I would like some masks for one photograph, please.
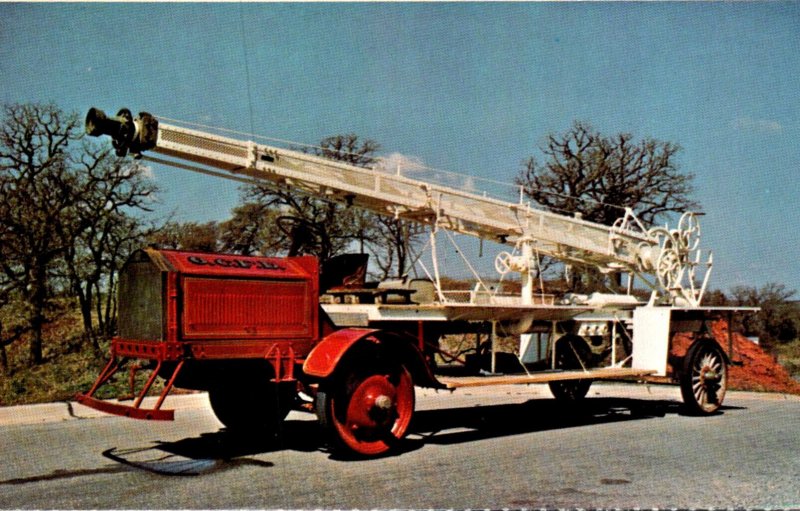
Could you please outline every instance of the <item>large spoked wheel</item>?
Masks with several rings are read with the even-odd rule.
[[[701,339],[692,344],[684,358],[683,369],[680,380],[681,391],[684,403],[690,413],[698,415],[707,415],[715,413],[721,407],[727,387],[727,365],[726,358],[722,350],[716,342],[706,339]]]
[[[270,434],[278,431],[282,422],[292,407],[296,396],[296,388],[294,382],[279,383],[264,381],[260,382],[254,381],[242,382],[236,385],[230,383],[217,385],[209,389],[209,401],[212,409],[218,420],[224,424],[229,431],[248,434]]]
[[[368,457],[383,454],[396,447],[407,432],[413,416],[415,403],[414,387],[411,375],[404,366],[397,364],[370,367],[368,360],[361,368],[354,365],[345,368],[340,375],[321,387],[317,395],[316,405],[318,418],[327,435],[329,445],[335,452]]]
[[[672,288],[674,284],[678,283],[681,273],[681,256],[677,246],[677,242],[670,236],[664,244],[658,257],[656,268],[656,272],[659,282],[663,289],[668,289]]]
[[[566,370],[582,370],[589,360],[590,351],[585,341],[577,336],[571,335],[558,340],[556,344],[556,368]],[[583,399],[587,394],[592,383],[591,379],[579,379],[575,380],[560,380],[548,382],[552,394],[558,401],[573,402]]]
[[[696,214],[692,212],[685,212],[680,218],[678,225],[679,234],[682,246],[685,250],[690,252],[696,250],[699,245],[701,232],[699,220]]]

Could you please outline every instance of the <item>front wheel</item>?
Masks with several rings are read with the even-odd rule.
[[[214,413],[220,422],[224,424],[228,430],[248,434],[268,434],[277,432],[282,422],[290,410],[296,395],[296,388],[294,382],[285,382],[279,383],[259,381],[250,379],[245,383],[216,385],[209,389],[209,402]]]
[[[685,356],[680,381],[681,391],[684,402],[690,413],[698,415],[709,415],[714,413],[721,407],[727,387],[727,365],[726,358],[722,350],[715,341],[707,339],[701,339],[692,344]]]
[[[327,435],[330,447],[335,451],[365,456],[375,456],[385,453],[397,445],[407,432],[413,416],[415,401],[414,387],[411,375],[403,365],[388,366],[384,368],[370,367],[368,361],[364,367],[346,367],[340,376],[320,387],[316,402],[317,414],[321,424]]]

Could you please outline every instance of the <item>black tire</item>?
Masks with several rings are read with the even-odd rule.
[[[268,381],[265,376],[265,381],[256,381],[251,378],[245,378],[236,385],[228,383],[213,386],[208,392],[210,405],[218,420],[224,424],[229,431],[251,434],[270,434],[278,431],[282,422],[292,407],[296,396],[296,387],[294,382],[277,383]]]
[[[588,363],[591,353],[586,343],[580,336],[570,335],[559,340],[556,344],[556,368],[566,370],[580,370]],[[587,394],[592,383],[591,379],[579,379],[577,380],[561,380],[549,382],[550,390],[557,401],[575,402],[583,399]]]
[[[692,344],[684,357],[680,380],[681,391],[684,403],[688,412],[693,415],[710,415],[716,413],[721,406],[726,392],[728,374],[726,357],[722,349],[713,339],[699,339]]]

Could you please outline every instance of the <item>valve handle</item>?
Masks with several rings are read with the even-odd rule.
[[[513,255],[506,251],[501,251],[496,257],[494,262],[496,271],[503,276],[512,270],[511,262]]]

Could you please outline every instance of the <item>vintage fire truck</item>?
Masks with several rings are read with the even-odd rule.
[[[320,267],[313,256],[269,257],[201,253],[144,248],[132,254],[120,274],[118,335],[112,340],[110,359],[90,391],[77,397],[82,404],[110,413],[139,419],[172,420],[173,411],[161,407],[173,387],[207,391],[214,414],[228,429],[261,434],[275,432],[301,395],[313,398],[305,407],[315,411],[333,449],[362,456],[380,455],[395,447],[409,430],[415,407],[415,386],[442,389],[484,385],[548,383],[555,399],[574,401],[584,398],[593,380],[643,380],[679,383],[687,411],[699,414],[717,413],[725,396],[731,349],[730,333],[727,349],[710,335],[710,324],[744,309],[701,306],[712,264],[711,254],[699,250],[699,218],[690,212],[683,215],[674,229],[644,226],[630,209],[623,211],[617,223],[608,226],[537,209],[521,193],[517,202],[416,179],[381,168],[365,168],[292,150],[162,122],[144,111],[135,118],[127,108],[112,117],[93,107],[85,120],[89,136],[109,135],[119,156],[131,156],[243,182],[263,183],[418,223],[429,227],[431,259],[425,277],[370,284],[364,280],[364,255],[339,256]],[[464,234],[510,246],[494,260],[499,275],[519,274],[519,294],[504,294],[479,280],[473,289],[456,293],[443,289],[436,257],[438,231]],[[571,265],[590,265],[603,272],[627,275],[628,293],[555,296],[536,293],[537,263],[545,254]],[[488,336],[490,367],[473,364],[473,376],[449,377],[436,373],[435,355],[442,350],[438,340],[445,334]],[[97,399],[97,390],[124,367],[151,372],[132,403]],[[495,344],[498,334],[519,336],[518,371],[499,374]],[[683,354],[670,349],[674,334],[689,332],[694,341]],[[164,383],[154,407],[144,407],[144,400],[159,377]],[[651,291],[649,300],[639,300],[633,292],[635,277]]]

